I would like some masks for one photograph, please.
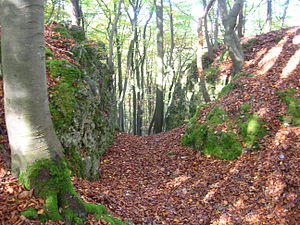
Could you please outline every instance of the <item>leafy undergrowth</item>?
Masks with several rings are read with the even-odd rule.
[[[235,85],[226,95],[216,102],[232,118],[237,115],[243,105],[250,104],[251,114],[255,113],[265,124],[269,134],[259,141],[260,151],[246,152],[234,161],[222,160],[196,153],[195,149],[181,146],[181,139],[184,134],[184,126],[158,135],[139,137],[127,134],[118,134],[116,142],[101,159],[101,179],[95,183],[73,177],[73,184],[83,200],[92,203],[103,204],[118,217],[136,224],[167,224],[171,225],[186,224],[300,224],[300,127],[295,126],[296,120],[282,121],[285,116],[298,118],[298,114],[293,105],[300,97],[299,40],[300,27],[296,27],[255,37],[258,40],[245,46],[246,63],[243,73],[256,76],[241,76],[233,81]],[[27,220],[19,214],[25,208],[32,207],[42,214],[42,200],[32,197],[32,193],[24,189],[7,171],[8,146],[3,121],[3,105],[0,104],[1,127],[0,176],[0,221],[4,224],[39,224],[39,222]],[[224,74],[229,73],[230,63],[225,60],[220,68]],[[106,224],[102,221],[89,220],[85,224]],[[210,107],[204,107],[200,115],[207,115],[210,111]],[[48,224],[65,224],[62,222],[48,222]],[[295,90],[290,97],[291,89]]]

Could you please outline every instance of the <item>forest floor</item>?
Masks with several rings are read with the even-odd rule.
[[[73,183],[77,191],[85,201],[103,204],[116,216],[135,224],[163,224],[174,225],[185,224],[189,225],[204,224],[300,224],[300,127],[294,127],[283,125],[277,116],[286,114],[286,105],[277,97],[276,92],[288,88],[297,88],[296,97],[300,97],[300,26],[256,36],[257,42],[245,49],[245,56],[246,60],[244,72],[257,74],[253,77],[242,77],[235,81],[244,83],[243,88],[234,89],[226,96],[217,101],[223,105],[226,112],[233,114],[243,104],[251,102],[254,111],[258,113],[266,123],[269,134],[260,142],[260,151],[246,152],[237,159],[232,161],[217,159],[197,153],[195,149],[181,146],[181,138],[184,133],[184,126],[156,135],[146,136],[141,137],[128,134],[118,133],[114,145],[109,148],[100,160],[101,179],[93,182],[73,177]],[[24,189],[10,173],[6,166],[9,155],[7,138],[2,124],[1,138],[2,148],[0,156],[0,223],[5,224],[38,224],[37,222],[29,221],[19,216],[19,212],[29,206],[39,209],[43,203],[41,199],[33,198],[31,192]],[[222,74],[229,74],[230,62],[226,61],[222,64]],[[0,103],[0,117],[4,118],[3,105]],[[101,224],[103,223],[90,220],[87,224]],[[0,98],[2,102],[3,92],[0,88]],[[276,37],[280,37],[279,42]],[[60,224],[52,222],[50,224]]]

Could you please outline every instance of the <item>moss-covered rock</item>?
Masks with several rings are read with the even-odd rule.
[[[219,106],[211,106],[211,110],[202,122],[197,120],[202,117],[199,114],[200,110],[198,108],[197,112],[187,125],[185,134],[182,139],[182,144],[184,145],[191,146],[197,149],[202,153],[216,157],[220,159],[228,159],[230,160],[235,159],[243,152],[243,143],[245,143],[248,150],[252,150],[258,147],[259,142],[267,133],[267,129],[263,126],[264,124],[256,114],[249,113],[251,106],[249,105],[245,105],[241,106],[241,115],[235,118],[230,118],[224,110]],[[238,129],[234,129],[236,123]]]
[[[56,131],[65,151],[65,154],[74,173],[86,179],[94,180],[99,177],[99,158],[108,146],[113,142],[114,136],[114,128],[110,112],[112,107],[111,94],[108,87],[108,82],[104,83],[108,78],[106,66],[100,62],[99,55],[95,55],[96,49],[84,54],[91,54],[88,63],[84,63],[76,58],[81,64],[80,68],[65,60],[57,59],[47,60],[47,69],[50,79],[49,87],[50,107],[51,113]]]
[[[223,109],[217,106],[213,106],[211,112],[206,116],[205,122],[201,123],[197,121],[199,110],[191,120],[186,130],[186,134],[182,137],[182,144],[185,145],[191,146],[199,150],[203,153],[222,159],[234,159],[238,157],[242,152],[242,145],[238,140],[238,136],[230,130],[221,130],[217,129],[219,125],[225,123],[228,119],[227,115]]]
[[[284,116],[283,119],[284,123],[293,126],[300,126],[300,100],[296,95],[296,89],[294,88],[292,88],[285,91],[278,92],[279,97],[285,102],[287,107],[287,111],[288,115]]]

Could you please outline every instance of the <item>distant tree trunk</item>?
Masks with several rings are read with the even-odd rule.
[[[238,38],[240,38],[244,36],[243,30],[244,26],[244,15],[243,8],[244,8],[242,5],[242,8],[239,13],[238,16],[238,23],[236,27],[236,31],[237,31]]]
[[[133,125],[133,134],[135,134],[136,136],[137,132],[137,98],[136,94],[135,85],[133,85],[132,88],[132,109],[133,115],[132,113],[133,119],[132,117]]]
[[[225,0],[218,0],[220,13],[221,15],[222,21],[225,31],[224,37],[224,41],[228,49],[229,53],[229,55],[233,63],[232,75],[239,73],[242,68],[244,64],[244,56],[240,42],[239,38],[238,38],[236,33],[235,30],[237,19],[237,17],[243,5],[244,0],[236,0],[234,4],[229,13],[228,12],[226,2]],[[227,77],[226,82],[227,84],[229,81],[229,77]]]
[[[213,49],[211,40],[209,36],[208,23],[207,18],[207,14],[204,18],[204,29],[205,37],[208,53],[208,57],[211,59],[213,59],[214,53],[213,54]],[[203,8],[205,9],[207,7],[207,3],[206,0],[203,0]],[[215,2],[214,0],[213,2]]]
[[[284,9],[282,19],[281,27],[284,27],[285,23],[285,22],[287,11],[289,4],[289,0],[286,0]]]
[[[117,31],[116,33],[116,37],[117,51],[117,55],[118,73],[118,88],[119,94],[118,92],[119,98],[120,101],[120,98],[122,94],[122,90],[123,86],[122,87],[123,82],[122,75],[122,57],[121,44],[118,35]],[[121,102],[119,101],[118,108],[119,111],[118,116],[118,121],[119,127],[122,132],[124,132],[125,128],[124,123],[124,106],[123,101]]]
[[[71,0],[71,5],[72,9],[71,14],[71,24],[75,26],[81,26],[81,22],[83,18],[82,12],[81,9],[79,0]]]
[[[203,71],[202,59],[203,51],[203,22],[207,16],[208,13],[213,4],[214,4],[215,0],[211,0],[208,4],[209,5],[206,5],[206,1],[204,1],[204,5],[203,14],[199,17],[198,28],[197,33],[198,31],[198,36],[197,55],[197,68],[200,81],[200,85],[202,94],[204,99],[206,103],[211,101],[206,87],[204,74]]]
[[[219,33],[219,9],[217,8],[216,10],[216,14],[214,22],[214,43],[213,45],[214,49],[217,49],[219,45],[218,41]]]
[[[272,30],[272,0],[267,0],[267,19],[266,17],[267,30],[270,31]]]
[[[156,13],[157,33],[157,52],[156,63],[157,63],[156,67],[157,71],[156,82],[156,99],[154,117],[154,133],[158,133],[162,132],[163,123],[164,119],[164,98],[163,87],[164,67],[164,63],[163,56],[164,58],[163,45],[163,39],[164,41],[163,32],[163,1],[161,0],[154,0],[154,4],[156,9]]]

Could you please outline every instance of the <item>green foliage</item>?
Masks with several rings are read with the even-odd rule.
[[[47,69],[52,77],[58,78],[57,84],[50,88],[50,92],[52,93],[52,97],[50,99],[50,109],[55,129],[62,131],[68,129],[71,124],[73,120],[74,113],[76,101],[76,92],[81,85],[77,80],[82,77],[82,71],[67,61],[60,59],[55,59],[51,60],[47,60]]]
[[[218,61],[220,62],[220,63],[225,61],[229,56],[229,51],[226,49],[222,52],[221,56],[220,56]]]
[[[210,84],[215,84],[216,81],[218,77],[219,71],[219,67],[217,66],[213,66],[209,67],[203,71],[204,73],[206,82]]]
[[[245,43],[243,45],[242,43],[242,48],[245,49],[251,46],[252,46],[257,43],[258,40],[254,38],[249,40]]]
[[[70,39],[72,39],[72,36],[70,32],[67,27],[63,24],[58,24],[57,26],[53,28],[53,32],[54,31],[58,33],[64,37]]]
[[[249,113],[251,107],[248,103],[240,107],[240,111],[241,115],[235,119],[229,118],[225,111],[221,108],[217,106],[213,106],[209,114],[206,116],[205,121],[200,124],[197,120],[199,116],[199,109],[197,112],[189,122],[186,128],[186,132],[182,139],[182,144],[185,145],[191,146],[199,150],[203,153],[209,155],[222,159],[227,159],[232,160],[237,158],[242,152],[242,142],[246,143],[247,149],[254,149],[258,147],[259,140],[267,134],[267,131],[264,124],[256,114]],[[237,133],[232,131],[232,122],[238,126],[239,132]],[[227,130],[219,129],[217,128],[222,124],[227,124]]]
[[[35,209],[29,208],[22,212],[21,214],[31,219],[39,219],[44,221],[51,220],[55,221],[58,220],[65,220],[72,224],[83,224],[86,216],[86,214],[91,214],[100,219],[103,219],[111,224],[126,224],[121,221],[108,216],[104,206],[91,204],[82,202],[76,193],[71,182],[70,175],[66,162],[60,160],[54,161],[47,159],[42,159],[37,161],[27,168],[26,172],[20,175],[19,180],[26,188],[34,188],[36,194],[45,200],[44,211],[43,215],[37,215]]]
[[[228,94],[231,90],[235,88],[235,84],[234,83],[230,83],[226,85],[222,88],[222,89],[218,95],[218,97],[222,97]]]
[[[216,129],[218,125],[223,123],[227,121],[228,117],[224,110],[216,106],[214,106],[211,111],[207,116],[205,122],[199,125],[197,121],[198,114],[194,115],[187,127],[186,132],[182,139],[182,144],[192,146],[198,149],[205,154],[213,156],[221,159],[225,159],[232,160],[236,158],[241,154],[242,150],[242,146],[238,140],[237,135],[232,132],[218,131]]]
[[[240,119],[237,123],[237,127],[238,126],[240,131],[239,131],[241,136],[243,140],[243,142],[245,142],[248,149],[254,149],[258,147],[258,143],[260,139],[267,135],[267,131],[265,127],[263,126],[264,124],[256,114],[253,114],[245,113],[245,117],[241,118]]]
[[[106,60],[106,52],[105,45],[102,43],[94,45],[90,45],[92,44],[86,42],[82,42],[72,48],[72,54],[73,52],[75,58],[80,64],[84,66],[86,70],[90,71],[96,68],[101,69],[103,69],[104,64],[99,63],[102,62],[100,61]]]
[[[236,80],[242,76],[248,77],[252,77],[256,75],[254,74],[243,73],[239,73],[235,75],[234,75],[232,79],[233,81]]]
[[[52,51],[50,49],[46,48],[45,49],[45,54],[46,58],[51,57],[55,56],[54,55]]]
[[[285,123],[288,123],[292,125],[293,126],[300,126],[300,102],[299,98],[296,97],[296,89],[294,88],[292,88],[285,91],[279,92],[277,93],[282,100],[286,103],[287,107],[287,111],[289,115],[285,116],[283,119]]]
[[[78,26],[71,26],[70,30],[69,31],[74,39],[79,42],[81,42],[85,40],[86,40],[85,33],[85,32],[82,27]]]
[[[274,40],[277,44],[281,41],[283,37],[279,35],[277,35]]]
[[[210,67],[214,60],[213,59],[209,57],[208,53],[206,52],[202,57],[202,65],[204,69],[208,69]]]
[[[23,217],[24,216],[29,219],[32,220],[38,219],[38,215],[36,210],[34,208],[30,207],[20,213]]]

